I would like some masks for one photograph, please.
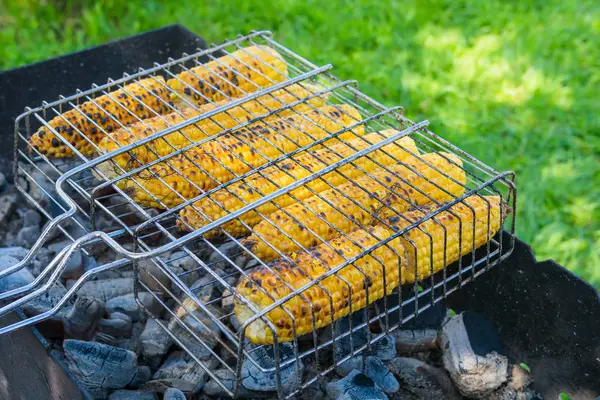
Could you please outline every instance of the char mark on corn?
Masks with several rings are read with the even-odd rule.
[[[126,171],[149,163],[157,159],[168,155],[191,144],[223,132],[228,129],[234,128],[240,124],[264,115],[312,95],[318,92],[318,87],[308,84],[295,84],[260,97],[185,127],[180,130],[161,137],[127,152],[116,156],[99,167],[108,178],[115,178],[122,170]],[[139,122],[118,131],[100,141],[99,148],[102,154],[108,153],[129,144],[208,112],[240,98],[226,99],[201,105],[196,108],[188,108]],[[323,94],[310,99],[265,120],[274,122],[277,118],[290,115],[295,112],[307,112],[313,107],[320,107],[326,104],[327,94]]]
[[[81,104],[76,107],[53,118],[31,136],[30,141],[31,146],[41,153],[49,157],[58,158],[69,157],[74,155],[73,151],[56,136],[58,135],[70,143],[77,151],[86,156],[92,155],[97,144],[104,138],[122,127],[153,116],[170,112],[173,108],[169,103],[169,91],[164,85],[164,79],[158,76],[140,80],[129,84],[120,89]]]
[[[317,329],[326,326],[331,322],[363,308],[393,291],[400,284],[413,283],[441,270],[460,257],[486,244],[498,231],[506,215],[506,209],[499,196],[472,195],[444,211],[410,229],[411,225],[421,220],[430,210],[415,210],[389,217],[387,221],[364,229],[359,229],[320,245],[308,252],[299,252],[290,260],[279,260],[267,267],[261,267],[251,272],[237,284],[236,289],[243,301],[236,297],[235,312],[240,323],[244,324],[256,314],[244,303],[247,302],[259,312],[285,296],[293,295],[288,301],[264,314],[264,318],[274,326],[278,342],[290,341],[313,330],[313,320]],[[275,342],[274,331],[260,318],[246,326],[245,335],[251,342],[259,344],[270,344]],[[314,280],[354,257],[360,258],[315,285]],[[405,233],[361,257],[362,253],[380,242],[406,229]],[[294,296],[296,290],[312,283],[311,287]]]
[[[290,184],[322,169],[351,155],[398,133],[398,131],[391,129],[372,133],[359,138],[355,138],[346,143],[336,143],[324,148],[299,154],[270,167],[239,182],[231,184],[207,197],[197,201],[181,210],[177,225],[181,230],[198,229],[210,222],[214,221]],[[244,224],[253,227],[263,220],[259,213],[268,217],[280,207],[286,207],[298,200],[300,201],[331,188],[348,182],[376,169],[381,165],[387,166],[402,162],[409,162],[420,153],[414,141],[408,137],[404,137],[350,163],[342,166],[335,171],[324,175],[290,192],[258,207],[255,211],[251,211],[223,225],[222,230],[236,237],[241,237],[249,232]],[[222,231],[214,230],[207,233],[206,237],[211,237]]]
[[[257,45],[239,49],[228,55],[224,56],[182,72],[178,74],[176,78],[170,79],[167,83],[176,93],[172,93],[172,100],[179,103],[183,97],[193,104],[200,105],[213,101],[217,101],[243,95],[285,80],[287,76],[287,66],[282,56],[272,48]]]
[[[357,179],[290,205],[272,214],[253,228],[253,233],[242,242],[248,250],[265,262],[304,249],[313,247],[342,233],[347,233],[355,229],[372,224],[381,213],[381,217],[392,213],[402,213],[412,208],[433,203],[440,203],[448,201],[463,194],[466,177],[461,161],[457,156],[447,153],[430,153],[414,159],[408,164],[398,163],[386,168],[378,168],[369,175],[365,175]]]
[[[136,176],[119,181],[118,186],[130,193],[133,200],[142,205],[162,208],[175,206],[187,199],[194,198],[202,192],[213,188],[287,153],[339,132],[361,121],[361,114],[355,109],[347,105],[333,105],[321,107],[317,109],[285,118],[281,117],[269,123],[263,121],[240,129],[214,139],[145,169]],[[350,130],[341,133],[338,137],[327,140],[323,144],[332,143],[362,135],[364,130],[363,124],[359,124]]]

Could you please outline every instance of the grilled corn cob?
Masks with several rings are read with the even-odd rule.
[[[155,197],[169,208],[181,203],[185,199],[193,198],[203,191],[213,188],[284,154],[341,130],[360,121],[361,117],[357,110],[347,105],[325,106],[312,111],[275,121],[270,124],[258,123],[215,139],[169,159],[168,163],[159,163],[142,172],[138,176],[120,181],[119,186],[128,192],[133,200],[144,206],[162,207]],[[337,138],[325,142],[338,142],[363,133],[364,129],[363,125],[358,125],[352,131],[344,132]],[[164,183],[155,177],[160,176]]]
[[[287,66],[281,55],[273,49],[265,46],[251,46],[234,51],[230,54],[178,74],[176,78],[170,79],[167,83],[178,94],[172,93],[172,100],[176,103],[182,94],[190,101],[196,104],[202,104],[238,96],[285,80],[287,76]]]
[[[275,327],[278,342],[291,341],[296,336],[311,332],[313,328],[313,312],[315,328],[320,328],[389,294],[400,284],[414,283],[416,270],[418,279],[422,279],[440,270],[463,255],[485,244],[500,228],[505,212],[498,196],[481,197],[474,195],[453,206],[449,210],[438,213],[434,220],[427,220],[345,267],[265,314],[265,318]],[[271,265],[270,271],[264,267],[259,268],[240,281],[236,288],[239,295],[259,311],[308,284],[347,260],[359,256],[365,250],[424,217],[426,211],[410,211],[388,219],[387,223],[353,231],[346,237],[339,237],[317,247],[310,252],[299,252],[292,262],[278,261]],[[258,319],[246,327],[246,336],[252,343],[269,344],[274,342],[273,331],[262,319]],[[242,325],[256,314],[236,297],[235,314]],[[416,257],[411,243],[416,243],[418,250]],[[434,251],[431,255],[429,233]],[[293,316],[295,324],[287,313],[286,309]]]
[[[314,94],[318,89],[306,84],[295,84],[288,87],[260,97],[207,119],[202,120],[197,123],[133,149],[128,152],[117,156],[98,167],[110,178],[118,175],[120,170],[132,169],[141,165],[147,164],[159,157],[165,156],[192,143],[217,134],[252,119]],[[99,148],[102,153],[106,153],[139,140],[160,131],[215,109],[233,100],[224,99],[218,102],[205,104],[197,108],[187,108],[179,112],[174,112],[164,116],[160,116],[143,121],[117,131],[112,135],[100,141]],[[312,98],[308,102],[299,104],[292,109],[283,111],[269,118],[274,121],[278,116],[285,116],[295,112],[305,112],[310,110],[312,106],[319,107],[325,104],[327,94]]]
[[[53,118],[47,124],[57,133],[64,138],[83,155],[91,155],[95,151],[92,143],[96,144],[100,142],[103,137],[121,128],[120,124],[127,125],[141,119],[149,118],[157,113],[162,114],[172,111],[172,107],[169,104],[169,92],[163,87],[164,81],[163,77],[158,77],[143,79],[124,86],[124,88],[96,98],[92,101],[86,101],[77,107]],[[41,153],[50,157],[59,158],[73,156],[73,151],[60,140],[55,135],[48,127],[44,126],[34,133],[30,139],[30,144]]]
[[[463,193],[466,176],[460,159],[456,156],[446,153],[433,153],[424,155],[421,159],[415,158],[413,163],[407,165],[396,164],[386,169],[380,168],[373,172],[371,176],[365,175],[353,182],[351,181],[286,207],[272,214],[253,228],[253,234],[242,241],[248,250],[264,261],[269,261],[279,257],[281,253],[287,255],[300,249],[314,247],[323,240],[328,240],[342,233],[346,233],[372,223],[380,211],[402,213],[416,206],[426,205],[432,202],[445,202]]]
[[[209,198],[204,198],[181,210],[180,217],[177,221],[178,227],[183,230],[199,228],[212,221],[216,220],[262,197],[326,167],[342,159],[398,133],[398,131],[391,129],[383,131],[371,133],[361,138],[356,138],[347,143],[337,143],[325,148],[300,154],[266,169],[260,174],[256,174],[244,180],[233,184],[212,194]],[[313,195],[313,191],[319,193],[333,186],[337,186],[362,175],[363,171],[370,172],[379,167],[375,162],[384,165],[391,165],[397,162],[406,162],[419,153],[414,141],[406,136],[397,141],[356,160],[339,168],[336,172],[329,173],[293,191],[259,207],[255,210],[242,215],[239,219],[251,227],[263,220],[257,212],[268,216],[280,207],[285,207],[298,200],[302,200]],[[222,226],[223,230],[237,237],[247,234],[247,228],[237,219]],[[220,230],[214,230],[205,235],[209,238]],[[199,211],[211,218],[209,222]]]

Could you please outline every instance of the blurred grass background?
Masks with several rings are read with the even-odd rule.
[[[329,1],[311,0],[186,2],[181,0],[27,1],[0,0],[0,68],[6,69],[102,43],[106,41],[174,23],[181,23],[213,43],[256,29],[273,30],[276,39],[318,64],[332,62],[340,79],[358,79],[362,90],[387,104],[404,106],[408,117],[417,120],[427,118],[432,122],[432,130],[499,170],[511,169],[517,171],[518,203],[517,235],[532,244],[539,259],[553,258],[594,284],[600,286],[600,7],[598,1],[552,0],[509,2],[503,0],[471,1],[363,1],[357,0]]]

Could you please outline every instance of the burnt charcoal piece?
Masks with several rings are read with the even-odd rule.
[[[233,393],[235,393],[236,383],[235,373],[227,369],[222,369],[220,370],[214,371],[214,375],[220,383]],[[229,398],[230,396],[217,381],[211,379],[205,384],[204,389],[205,394],[219,398]],[[244,387],[244,385],[240,385],[240,389],[237,394],[237,398],[247,399],[270,398],[276,397],[276,394],[272,392],[265,392],[251,391]]]
[[[125,388],[133,379],[138,371],[137,355],[130,351],[98,343],[68,339],[64,341],[65,358],[68,368],[82,386],[98,397],[105,397],[109,389]]]
[[[103,302],[107,302],[109,300],[119,296],[125,295],[134,291],[134,278],[116,278],[114,279],[99,280],[87,282],[81,287],[77,293],[81,297],[89,297],[97,299]]]
[[[277,388],[277,376],[276,378],[274,351],[273,346],[260,346],[257,350],[251,349],[249,351],[254,362],[247,359],[244,360],[241,373],[243,386],[250,390],[261,391],[275,391]],[[302,361],[294,361],[285,366],[280,369],[281,378],[281,382],[284,392],[288,393],[297,389],[301,381],[304,368]],[[280,363],[284,363],[295,358],[293,345],[289,343],[283,343],[279,345],[279,355]],[[272,371],[262,371],[258,366],[264,369],[272,369]]]
[[[203,310],[190,298],[186,298],[183,302],[183,305],[178,307],[175,314],[171,319],[168,327],[177,338],[196,356],[200,358],[210,357],[212,354],[212,350],[218,343],[220,336],[220,328],[214,321],[214,316],[219,316],[221,311],[216,308],[211,306],[207,307],[212,316]],[[189,330],[193,331],[195,335],[192,335]],[[182,324],[185,324],[185,328]]]
[[[134,322],[143,321],[147,318],[147,315],[143,309],[139,306],[134,293],[131,293],[113,298],[105,303],[106,309],[108,313],[119,312],[128,315]],[[139,292],[137,298],[149,310],[154,313],[158,313],[161,308],[160,304],[154,294],[147,292]]]
[[[72,309],[66,316],[64,320],[65,332],[71,337],[75,339],[88,340],[92,337],[97,324],[104,312],[104,307],[102,303],[94,299],[80,297],[75,302]]]
[[[163,400],[186,400],[186,397],[184,393],[180,390],[176,388],[169,388],[164,394]]]
[[[110,314],[106,319],[101,319],[98,323],[98,331],[112,336],[115,338],[130,337],[132,332],[132,322],[131,318],[127,315],[119,312],[115,312]]]
[[[368,399],[373,400],[387,400],[388,398],[382,390],[375,384],[373,380],[364,374],[357,370],[353,370],[343,379],[327,384],[326,390],[330,398],[338,400],[364,400]]]
[[[443,354],[443,363],[461,394],[467,397],[480,398],[488,395],[507,381],[508,359],[496,351],[503,350],[498,339],[497,333],[491,324],[487,323],[480,317],[473,313],[466,312],[449,320],[442,328],[440,335],[440,344]]]
[[[141,335],[140,338],[141,351],[143,359],[151,366],[155,368],[159,366],[162,359],[168,351],[173,342],[171,337],[154,319],[149,318],[146,323],[144,330]],[[160,321],[163,325],[167,326],[167,321]]]
[[[206,370],[184,352],[172,352],[164,363],[160,367],[153,376],[152,379],[164,382],[171,382],[171,386],[179,389],[185,392],[185,389],[198,391],[202,389],[209,377]],[[210,370],[217,365],[217,361],[214,357],[203,361],[205,367]]]
[[[434,367],[414,358],[397,357],[389,365],[390,368],[399,379],[403,389],[411,393],[421,400],[437,400],[441,399],[450,400],[459,400],[462,398],[456,389],[452,381],[445,370]]]
[[[400,387],[398,382],[388,368],[379,358],[372,356],[365,357],[367,358],[363,369],[363,357],[360,355],[351,358],[336,368],[336,372],[341,376],[346,376],[353,370],[359,370],[372,379],[379,388],[386,393],[394,393],[398,391]]]
[[[438,348],[438,331],[433,329],[424,329],[422,330],[398,330],[393,333],[396,340],[397,351],[402,354],[408,354],[430,350]]]
[[[108,398],[108,400],[157,400],[155,393],[142,391],[126,390],[119,390],[112,392]]]
[[[135,389],[139,387],[145,383],[150,379],[151,375],[151,371],[149,367],[147,366],[140,366],[128,386],[129,388],[133,388]]]

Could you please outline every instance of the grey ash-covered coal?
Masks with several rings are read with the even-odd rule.
[[[76,297],[67,303],[56,316],[38,326],[54,347],[62,350],[65,363],[73,376],[94,398],[115,400],[166,399],[171,400],[228,398],[227,392],[236,390],[236,353],[217,325],[206,313],[183,300],[182,292],[151,261],[140,264],[139,281],[152,293],[143,291],[134,297],[135,276],[131,268],[103,272],[82,286]],[[538,398],[533,390],[531,374],[517,365],[522,360],[507,360],[492,324],[470,311],[452,317],[444,304],[436,303],[417,318],[386,334],[380,325],[366,324],[364,311],[355,313],[318,332],[318,344],[331,343],[320,352],[320,358],[310,355],[297,362],[285,362],[294,359],[296,352],[314,346],[312,334],[298,339],[299,350],[291,343],[280,344],[278,352],[284,365],[280,368],[281,394],[298,392],[293,398],[314,400],[329,399],[387,399],[410,400],[455,399],[527,400]],[[23,259],[47,222],[0,175],[0,271]],[[233,332],[239,328],[233,312],[233,296],[206,271],[198,272],[195,260],[180,250],[163,256],[171,261],[169,266],[207,307],[211,314],[220,318]],[[249,357],[241,364],[239,398],[277,398],[274,347],[247,345]],[[59,282],[45,295],[21,308],[28,316],[48,312],[84,272],[111,260],[109,251],[98,249],[89,252],[78,251],[71,258]],[[55,234],[26,269],[0,280],[0,293],[30,283],[70,241],[62,234]],[[238,248],[225,242],[215,251],[202,250],[197,254],[224,280],[233,286],[239,278],[219,253],[227,254],[244,268],[252,268],[247,258],[237,256]],[[48,193],[52,194],[53,188],[32,186],[31,196],[53,209]],[[164,329],[169,328],[206,368],[202,368]],[[75,238],[83,234],[77,223],[69,222],[63,225]],[[380,338],[359,355],[353,353],[376,337]],[[393,327],[402,315],[390,314],[387,322]],[[334,359],[339,363],[327,375],[320,376],[323,370],[334,365]],[[387,307],[394,307],[399,296],[390,296]],[[409,305],[402,309],[404,317],[414,312]],[[184,328],[173,316],[179,316],[186,324]],[[347,335],[350,326],[362,327]],[[173,296],[182,301],[187,310],[176,302]],[[149,318],[144,308],[157,318]],[[374,308],[382,307],[382,301],[378,301]],[[310,380],[308,387],[300,386]]]

